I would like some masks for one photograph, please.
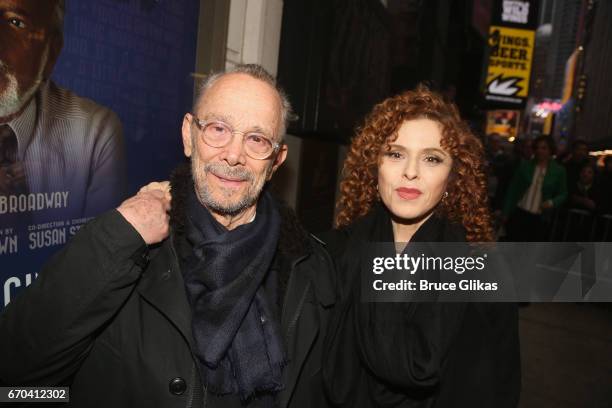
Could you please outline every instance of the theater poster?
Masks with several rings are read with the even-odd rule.
[[[116,206],[148,181],[167,179],[169,173],[182,159],[180,128],[183,114],[191,108],[199,0],[14,0],[1,3],[0,48],[0,311],[26,287],[34,281],[44,262],[60,249],[91,218]]]

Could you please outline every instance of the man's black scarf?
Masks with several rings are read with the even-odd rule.
[[[274,394],[283,388],[281,376],[286,360],[278,319],[278,310],[275,300],[277,289],[277,275],[270,268],[277,246],[281,223],[279,213],[273,200],[268,193],[263,193],[258,202],[255,221],[229,231],[217,222],[206,208],[202,206],[192,186],[187,195],[185,235],[188,251],[180,251],[180,260],[188,298],[192,309],[192,328],[203,381],[210,391],[218,395],[235,394],[244,401],[254,396]]]

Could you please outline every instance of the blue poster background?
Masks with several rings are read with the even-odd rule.
[[[111,109],[118,115],[123,125],[127,154],[129,195],[150,181],[167,179],[170,172],[183,158],[180,131],[183,114],[189,110],[192,102],[193,80],[191,74],[194,70],[195,62],[199,0],[67,0],[63,51],[54,69],[53,80],[61,86]],[[42,265],[51,255],[60,249],[59,245],[33,250],[20,243],[17,253],[0,253],[1,264],[0,271],[0,310],[14,297],[34,280]],[[77,227],[67,228],[69,236],[76,231]],[[10,248],[11,242],[5,241],[5,248]]]

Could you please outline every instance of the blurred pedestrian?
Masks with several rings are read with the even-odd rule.
[[[513,177],[521,162],[531,160],[533,153],[531,141],[530,139],[520,138],[513,143],[513,148],[510,157],[503,161],[502,165],[497,168],[497,186],[492,203],[493,210],[498,212],[502,210],[504,203],[504,199]]]
[[[560,207],[567,198],[566,170],[552,158],[555,151],[555,144],[550,136],[540,136],[533,141],[534,151],[534,159],[527,161],[522,161],[514,175],[505,198],[503,213],[507,231],[507,238],[511,241],[548,241],[549,226],[552,218],[552,210]]]
[[[573,142],[571,152],[567,160],[563,162],[566,170],[568,191],[575,185],[579,178],[582,167],[589,162],[589,147],[586,141],[579,139]]]
[[[596,172],[595,166],[588,162],[581,166],[578,181],[569,187],[569,198],[567,204],[569,210],[565,217],[563,233],[565,238],[571,241],[590,241],[595,220],[596,215],[601,209],[601,195],[598,181],[595,176]]]
[[[568,206],[569,208],[585,210],[591,213],[595,213],[601,206],[601,193],[600,186],[595,177],[596,171],[594,165],[590,163],[586,163],[581,168],[577,182],[568,189],[569,195]]]

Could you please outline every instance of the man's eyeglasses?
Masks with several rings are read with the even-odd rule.
[[[212,147],[219,148],[227,146],[232,140],[234,134],[238,133],[243,135],[243,145],[248,156],[257,160],[263,160],[269,158],[271,154],[279,149],[280,143],[271,141],[267,136],[260,132],[243,132],[234,130],[230,125],[218,120],[205,121],[198,118],[194,115],[190,114],[199,131],[199,135],[206,144]]]

